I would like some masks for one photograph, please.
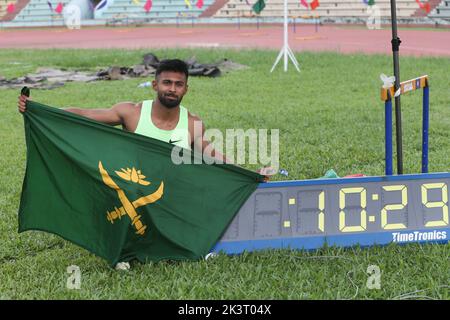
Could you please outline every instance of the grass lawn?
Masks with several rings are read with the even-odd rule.
[[[395,245],[367,248],[324,248],[315,252],[276,250],[232,256],[221,255],[206,261],[133,264],[130,272],[115,272],[103,260],[56,236],[39,232],[17,233],[17,213],[25,167],[25,150],[23,120],[16,107],[19,90],[2,89],[0,103],[0,177],[0,299],[137,299],[398,299],[421,298],[450,299],[450,245]],[[289,170],[288,179],[310,179],[320,177],[331,167],[341,176],[351,174],[384,175],[384,105],[380,98],[380,73],[392,75],[392,57],[382,55],[341,55],[333,53],[300,53],[296,55],[303,71],[297,73],[291,64],[288,74],[279,66],[273,74],[268,73],[278,52],[272,51],[184,50],[153,50],[157,56],[187,58],[195,55],[200,62],[213,62],[223,58],[250,66],[245,70],[236,71],[215,79],[191,77],[189,91],[182,104],[203,119],[208,128],[229,129],[280,129],[280,167]],[[427,73],[430,78],[430,172],[450,172],[450,72],[450,58],[402,58],[400,62],[402,79],[408,79]],[[150,51],[116,50],[4,50],[0,52],[0,75],[8,78],[21,76],[40,67],[54,67],[96,70],[112,65],[129,66],[140,63],[143,54]],[[87,84],[71,83],[54,90],[32,90],[33,100],[56,107],[71,106],[90,108],[108,107],[119,101],[139,101],[153,98],[149,88],[137,88],[138,84],[148,79],[133,79],[124,81],[96,82]],[[404,148],[404,173],[420,173],[421,145],[421,94],[417,93],[402,97]],[[368,265],[378,265],[381,271],[381,290],[371,290],[366,287]],[[66,289],[68,274],[66,270],[72,264],[81,268],[81,290]],[[248,165],[249,170],[258,167]]]

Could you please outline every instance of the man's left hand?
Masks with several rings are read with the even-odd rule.
[[[270,177],[271,176],[276,174],[278,172],[272,167],[264,167],[260,169],[259,168],[258,173],[264,176],[264,180],[265,182],[269,181]]]

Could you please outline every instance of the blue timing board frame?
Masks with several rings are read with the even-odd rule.
[[[327,235],[327,234],[301,236],[300,237],[290,236],[275,237],[267,239],[254,237],[248,229],[246,239],[242,240],[236,240],[230,239],[229,235],[238,221],[252,216],[255,212],[255,196],[259,193],[270,193],[271,190],[283,190],[287,191],[304,186],[331,185],[363,184],[373,182],[388,182],[397,183],[402,181],[421,180],[432,179],[430,180],[450,179],[450,172],[436,173],[381,176],[331,179],[300,180],[260,183],[256,191],[252,194],[236,215],[216,245],[212,248],[211,252],[216,253],[222,252],[228,254],[239,254],[245,251],[249,252],[268,249],[295,249],[312,250],[324,247],[325,245],[330,246],[349,247],[357,245],[364,247],[375,245],[386,245],[393,242],[393,231],[371,232]],[[434,228],[445,235],[444,239],[436,240],[421,240],[395,241],[399,244],[402,244],[414,242],[419,243],[431,242],[432,243],[448,243],[450,234],[450,224],[445,227]],[[423,229],[425,228],[411,229],[408,228],[402,232],[415,233],[423,233],[433,231],[431,228]]]

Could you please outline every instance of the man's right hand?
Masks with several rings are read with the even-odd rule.
[[[30,98],[24,95],[20,95],[18,98],[18,108],[19,112],[24,113],[26,110],[26,101],[30,99]]]

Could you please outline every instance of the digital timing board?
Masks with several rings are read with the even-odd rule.
[[[261,183],[242,207],[212,251],[232,254],[256,250],[281,248],[314,249],[327,246],[384,245],[391,243],[426,242],[448,242],[450,230],[449,225],[449,193],[450,173],[439,173],[390,176],[309,180]]]

